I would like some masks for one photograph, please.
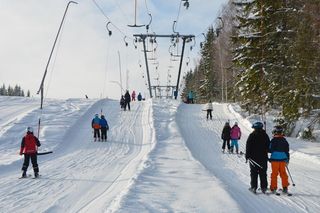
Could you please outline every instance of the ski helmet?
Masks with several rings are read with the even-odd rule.
[[[236,121],[234,125],[238,125],[238,121],[237,123]]]
[[[33,128],[31,127],[27,127],[27,132],[29,132],[33,133]]]
[[[279,126],[274,126],[272,133],[275,135],[282,135],[283,134],[283,130],[282,126],[277,125]]]
[[[258,121],[258,122],[253,123],[252,128],[255,129],[262,129],[263,127],[263,123]]]

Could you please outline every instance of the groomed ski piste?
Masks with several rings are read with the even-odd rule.
[[[254,194],[248,190],[250,181],[249,166],[242,155],[221,153],[221,133],[224,123],[229,119],[231,124],[238,122],[243,134],[239,142],[241,151],[245,151],[245,142],[252,129],[249,121],[238,114],[231,104],[214,103],[213,120],[207,121],[201,105],[187,105],[176,100],[156,99],[131,103],[131,111],[121,111],[118,100],[105,99],[99,100],[72,99],[64,100],[47,99],[42,111],[39,107],[40,99],[11,97],[0,97],[0,212],[69,212],[217,212],[286,212],[320,212],[320,144],[301,141],[294,138],[288,138],[291,156],[289,168],[296,187],[290,185],[289,190],[294,196]],[[21,140],[27,126],[33,126],[36,131],[39,117],[41,118],[40,140],[42,144],[38,152],[53,151],[52,154],[38,156],[41,178],[37,179],[28,178],[19,180],[23,157],[18,154]],[[91,124],[92,116],[102,112],[106,117],[110,126],[107,142],[93,142]],[[34,175],[30,164],[28,174]],[[268,181],[270,181],[270,166],[268,172]]]

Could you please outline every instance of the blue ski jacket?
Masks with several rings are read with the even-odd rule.
[[[103,128],[109,128],[107,120],[105,118],[101,118],[100,121],[100,126]]]
[[[284,161],[289,162],[290,157],[289,150],[289,145],[286,139],[281,135],[275,135],[270,142],[269,151],[271,154],[270,161]]]

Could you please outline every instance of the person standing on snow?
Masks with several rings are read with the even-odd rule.
[[[107,141],[107,130],[109,130],[109,128],[107,120],[106,120],[104,115],[101,115],[100,123],[101,131],[101,141]]]
[[[194,104],[194,99],[193,95],[194,97],[193,91],[189,91],[188,96],[188,101],[189,105],[190,103]]]
[[[125,101],[124,111],[125,110],[126,112],[126,108],[128,105],[128,109],[130,112],[130,105],[131,97],[128,90],[127,90],[124,97]]]
[[[140,92],[139,93],[137,97],[138,101],[141,101],[142,100],[142,96]]]
[[[213,106],[211,100],[206,104],[205,109],[207,112],[207,117],[206,115],[208,121],[209,117],[209,115],[211,120],[212,120],[212,116]]]
[[[134,90],[133,91],[131,95],[132,101],[136,101],[136,94]]]
[[[121,110],[122,109],[124,109],[125,104],[125,100],[123,95],[122,94],[120,101]]]
[[[251,186],[250,190],[255,193],[257,188],[258,182],[258,175],[260,179],[260,184],[261,190],[264,194],[266,192],[268,184],[267,179],[267,169],[268,155],[268,151],[270,143],[270,139],[263,128],[263,123],[259,122],[255,122],[252,126],[254,130],[249,136],[246,143],[246,155],[245,153],[246,162],[249,161],[250,167]]]
[[[239,152],[238,140],[240,140],[241,136],[241,130],[238,126],[238,124],[236,121],[233,127],[232,127],[230,132],[231,142],[231,153],[233,153],[234,149],[235,146],[236,150],[237,155]]]
[[[95,116],[92,120],[92,121],[91,125],[94,131],[94,140],[96,143],[98,137],[98,141],[100,141],[100,119],[98,114],[95,114]]]
[[[223,140],[222,151],[224,154],[226,144],[227,144],[228,152],[230,152],[230,134],[231,128],[229,122],[226,122],[222,131],[221,139]]]
[[[27,127],[27,132],[25,136],[23,138],[21,143],[20,154],[20,155],[24,154],[24,162],[22,168],[23,173],[22,174],[22,178],[26,178],[27,177],[26,173],[31,159],[32,165],[33,165],[34,175],[36,179],[39,175],[39,169],[37,161],[37,149],[40,145],[41,146],[40,142],[37,137],[33,135],[33,128],[31,127]]]
[[[276,193],[277,187],[277,180],[278,174],[280,174],[283,190],[284,193],[288,193],[288,188],[289,184],[288,180],[288,176],[286,172],[286,167],[289,162],[290,157],[289,150],[289,145],[283,134],[283,128],[280,126],[275,126],[273,130],[273,137],[271,140],[269,148],[269,152],[271,153],[270,159],[272,171],[271,176],[271,181],[270,190],[274,193]]]

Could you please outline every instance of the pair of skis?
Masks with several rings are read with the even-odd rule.
[[[260,190],[258,190],[256,191],[251,189],[250,187],[249,190],[250,191],[254,194],[256,195],[261,193],[261,194],[265,194],[268,195],[273,194],[277,196],[280,196],[281,194],[289,196],[292,196],[292,193],[287,192],[283,192],[282,188],[281,190],[280,188],[279,191],[273,192],[267,191],[263,193],[260,188]],[[258,193],[257,191],[258,191],[260,192]]]

